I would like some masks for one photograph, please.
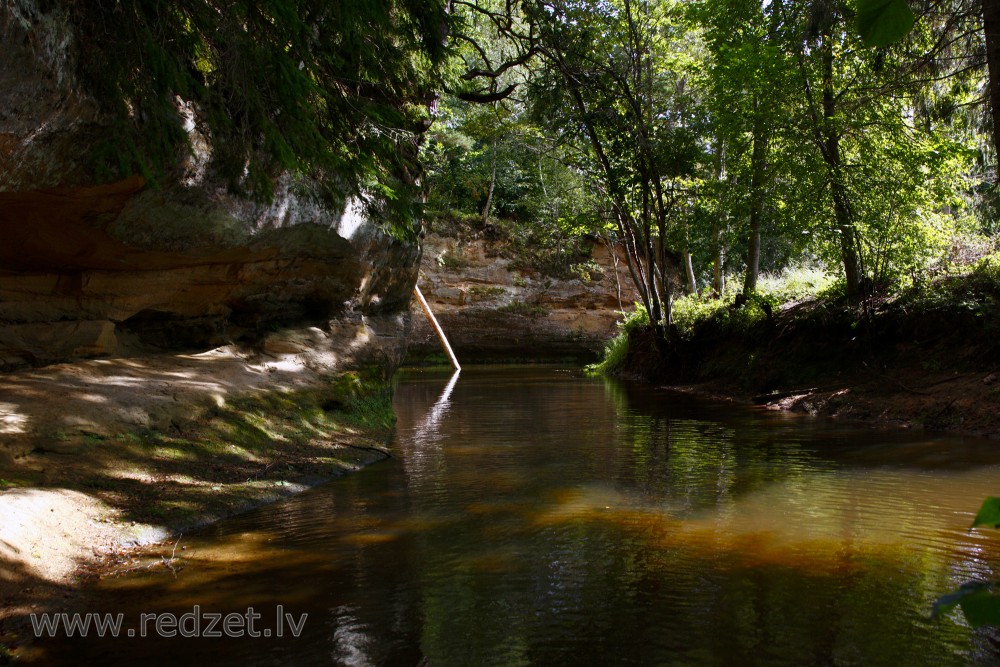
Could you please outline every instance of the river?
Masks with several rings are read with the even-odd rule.
[[[123,614],[125,628],[141,633],[140,614],[151,614],[145,636],[39,642],[45,661],[86,664],[369,665],[986,665],[1000,662],[996,633],[970,630],[958,614],[930,621],[932,601],[965,580],[998,578],[1000,533],[967,529],[983,497],[1000,492],[1000,449],[993,442],[866,427],[767,411],[586,377],[578,371],[548,367],[467,368],[457,378],[441,371],[404,371],[397,387],[393,458],[289,499],[183,537],[175,573],[163,566],[93,585],[84,593],[86,610]],[[240,639],[182,637],[205,629],[213,613],[238,615],[228,629]],[[164,622],[158,633],[154,623],[171,613],[180,625]]]

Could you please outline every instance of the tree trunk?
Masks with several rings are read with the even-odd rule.
[[[624,311],[622,300],[622,290],[619,272],[619,265],[620,263],[616,246],[613,240],[606,235],[601,235],[601,238],[611,257],[613,264],[613,268],[617,292],[618,311]]]
[[[722,241],[722,226],[717,220],[713,226],[713,245],[714,249],[713,268],[713,287],[716,294],[720,298],[724,296],[725,292],[725,276],[724,272],[725,252]]]
[[[759,265],[761,242],[761,236],[766,178],[768,138],[759,113],[757,113],[753,130],[753,145],[751,159],[751,174],[748,252],[746,270],[743,289],[743,294],[748,297],[756,290],[759,273]]]
[[[697,292],[697,282],[693,267],[693,260],[691,254],[688,250],[684,250],[683,256],[687,281],[687,287],[688,293],[693,294]]]
[[[993,124],[993,142],[997,163],[995,175],[996,182],[1000,185],[1000,4],[995,0],[982,0],[983,10],[983,21],[988,70],[988,85],[990,108]]]
[[[851,210],[849,197],[845,187],[839,179],[839,167],[831,183],[831,190],[837,227],[840,237],[841,252],[844,266],[847,296],[853,298],[860,296],[862,279],[856,234],[852,219],[853,215]]]
[[[840,237],[841,252],[845,274],[847,297],[856,298],[861,295],[862,273],[852,209],[849,194],[843,179],[843,172],[840,151],[840,130],[835,126],[836,100],[833,83],[833,72],[834,56],[830,34],[824,36],[822,49],[823,73],[823,95],[824,145],[823,156],[827,165],[834,211],[836,229]]]
[[[713,268],[713,288],[716,296],[721,299],[725,294],[725,278],[724,267],[726,250],[723,244],[723,230],[727,226],[719,216],[713,218],[712,228]],[[716,151],[716,179],[720,184],[726,180],[726,143],[721,140]]]
[[[751,209],[750,225],[747,262],[742,293],[748,297],[756,290],[759,274],[759,263],[761,239],[760,232],[760,214]]]
[[[482,215],[482,223],[484,226],[487,224],[489,215],[491,211],[492,200],[495,186],[497,164],[496,155],[496,139],[494,139],[491,152],[492,158],[492,169],[491,178],[486,201]]]

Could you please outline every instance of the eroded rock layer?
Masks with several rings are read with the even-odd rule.
[[[351,207],[338,208],[317,195],[309,182],[287,176],[278,179],[274,201],[262,204],[233,194],[206,167],[212,146],[193,122],[188,125],[192,154],[179,156],[176,170],[152,186],[136,175],[114,183],[104,183],[95,166],[92,148],[115,131],[76,76],[73,30],[58,8],[45,8],[30,0],[15,0],[0,13],[0,40],[5,58],[0,59],[0,369],[136,351],[203,348],[241,341],[255,343],[272,331],[289,326],[314,325],[406,311],[419,262],[419,244],[399,241],[379,230],[385,226]]]
[[[461,362],[594,360],[615,332],[620,310],[629,309],[637,299],[622,258],[619,263],[603,243],[594,243],[587,271],[568,279],[559,279],[528,268],[519,268],[516,261],[501,254],[495,243],[482,239],[460,239],[429,234],[425,240],[419,285]],[[440,344],[422,313],[415,309],[412,314],[413,332],[410,341],[410,357],[415,360],[433,358],[441,353]]]

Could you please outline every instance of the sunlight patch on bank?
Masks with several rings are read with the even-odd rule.
[[[0,434],[10,435],[26,433],[28,420],[27,416],[19,413],[17,404],[0,402]]]

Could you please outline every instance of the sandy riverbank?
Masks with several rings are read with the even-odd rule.
[[[164,541],[180,532],[283,498],[389,456],[384,446],[392,420],[388,391],[377,365],[362,373],[341,370],[354,351],[371,348],[373,332],[365,325],[334,338],[317,328],[274,337],[254,352],[229,346],[197,354],[95,360],[62,364],[0,377],[0,646],[15,656],[28,637],[27,614],[36,610],[57,610],[81,579],[128,563],[136,547]]]

